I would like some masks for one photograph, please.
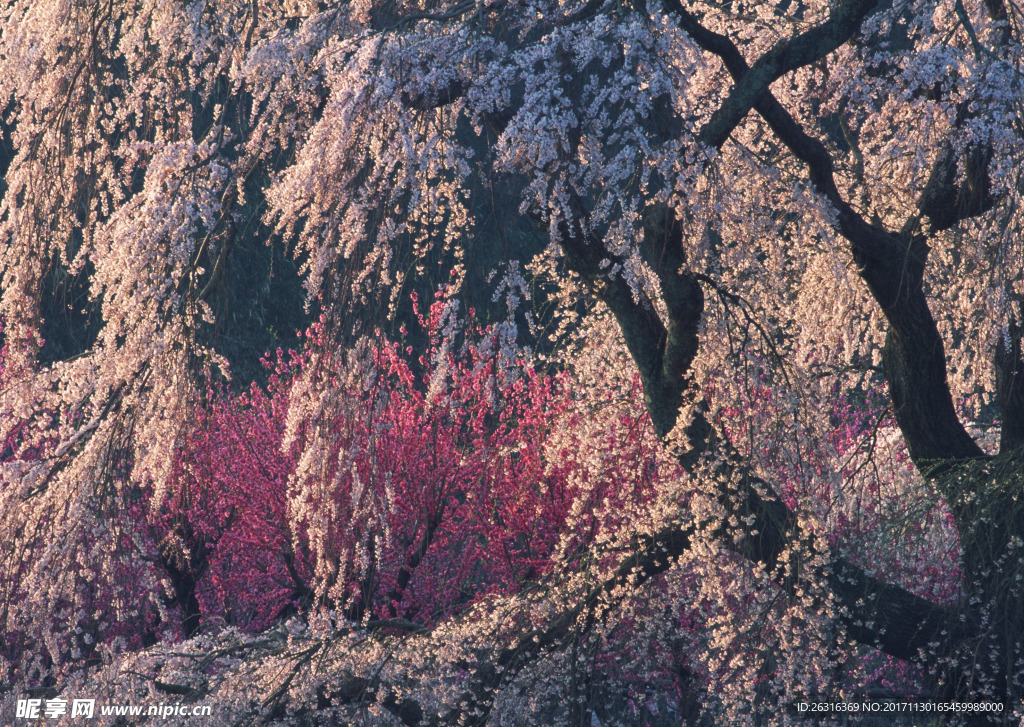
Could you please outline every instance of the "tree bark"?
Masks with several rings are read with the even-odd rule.
[[[752,105],[786,147],[807,165],[811,183],[836,207],[839,232],[851,243],[851,252],[861,275],[890,322],[886,372],[891,388],[897,421],[905,437],[913,462],[926,472],[939,460],[977,458],[983,454],[957,417],[948,385],[943,344],[921,288],[928,249],[922,237],[890,232],[866,221],[842,198],[834,181],[832,157],[821,142],[807,134],[765,86]],[[719,57],[738,86],[746,81],[752,70],[732,40],[706,29],[676,0],[663,0],[666,8],[679,24],[701,47]],[[866,4],[856,13],[848,13],[834,39],[850,40],[874,4]],[[839,46],[824,44],[819,59]]]
[[[997,342],[993,361],[996,377],[996,398],[1000,413],[1000,453],[1007,453],[1024,446],[1024,356],[1022,356],[1022,336],[1024,332],[1015,320],[1007,328],[1005,339]]]

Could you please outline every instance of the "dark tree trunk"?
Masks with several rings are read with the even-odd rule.
[[[1021,344],[1022,330],[1018,323],[1012,322],[1003,341],[997,342],[994,356],[997,402],[999,407],[1001,424],[1000,437],[1000,453],[1007,453],[1017,449],[1024,445],[1024,361]]]

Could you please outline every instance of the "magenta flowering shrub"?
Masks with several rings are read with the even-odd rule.
[[[222,388],[209,389],[210,409],[198,415],[177,454],[167,499],[150,502],[149,530],[176,589],[176,603],[190,636],[202,624],[232,624],[247,630],[264,630],[285,612],[327,606],[352,619],[400,619],[429,625],[487,594],[513,593],[550,572],[556,550],[569,565],[600,538],[624,526],[631,510],[645,507],[672,471],[650,457],[658,446],[637,404],[607,421],[599,451],[601,471],[587,470],[588,460],[563,432],[577,431],[586,414],[577,406],[568,374],[547,375],[534,370],[523,357],[505,358],[497,351],[498,331],[468,323],[444,334],[445,302],[439,299],[417,317],[429,343],[426,353],[414,360],[412,348],[379,337],[369,353],[375,382],[347,392],[349,417],[335,420],[335,448],[324,455],[337,464],[325,473],[332,485],[302,507],[334,513],[333,530],[311,534],[319,524],[303,517],[292,490],[296,459],[283,447],[292,379],[308,364],[302,355],[278,352],[268,386],[235,395]],[[334,561],[330,577],[321,581],[314,560]],[[324,549],[313,554],[315,537]]]

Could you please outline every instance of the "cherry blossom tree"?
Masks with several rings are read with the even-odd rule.
[[[667,689],[649,665],[687,651],[674,680],[691,686],[706,711],[732,721],[797,718],[773,705],[811,699],[847,699],[873,661],[897,659],[935,700],[1002,704],[997,721],[1019,720],[1024,709],[1021,8],[1009,0],[320,2],[9,2],[0,16],[5,164],[0,211],[4,385],[0,392],[0,627],[9,639],[46,645],[29,666],[0,662],[23,681],[64,691],[85,684],[117,696],[155,687],[192,697],[216,695],[225,721],[314,720],[317,713],[381,723],[586,723],[626,713],[594,705],[621,674]],[[458,372],[459,298],[489,300],[496,328],[474,364],[496,382],[500,368],[523,358],[518,339],[573,377],[580,412],[588,402],[623,401],[637,375],[652,435],[680,468],[583,542],[561,533],[532,587],[494,589],[398,627],[393,617],[408,610],[408,575],[384,584],[383,613],[356,596],[384,542],[378,529],[409,527],[387,496],[403,456],[376,470],[361,444],[398,436],[341,426],[382,374],[415,379],[374,331],[413,321],[409,293],[446,277],[428,377],[394,401],[398,412],[434,428],[431,453],[482,478],[473,465],[504,431],[490,422],[431,420],[425,405],[473,387],[473,375]],[[218,410],[209,383],[232,375],[225,355],[225,269],[254,242],[283,243],[299,263],[309,309],[323,315],[290,382],[279,436],[284,488],[265,572],[289,577],[302,617],[284,622],[286,608],[245,617],[263,636],[197,625],[196,553],[246,531],[259,517],[225,495],[223,510],[189,513],[182,450]],[[643,448],[617,460],[584,416],[543,431],[580,473],[642,468],[656,455]],[[52,279],[72,280],[91,325],[77,352],[53,356],[43,336],[44,311],[53,311]],[[401,555],[411,560],[434,537],[428,502]],[[402,497],[428,497],[439,481],[408,476]],[[529,421],[525,391],[515,404],[480,399]],[[471,491],[453,472],[447,482],[464,501]],[[260,396],[245,401],[245,416],[260,417]],[[186,635],[193,651],[160,649]]]

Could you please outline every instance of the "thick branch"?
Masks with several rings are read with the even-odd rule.
[[[671,568],[693,544],[697,526],[691,521],[673,523],[650,535],[643,536],[634,541],[632,550],[611,575],[582,594],[552,592],[543,597],[551,603],[573,603],[539,628],[523,630],[510,641],[498,639],[504,645],[474,663],[465,665],[474,676],[457,708],[443,715],[427,715],[406,686],[400,693],[361,677],[342,677],[329,692],[321,692],[320,707],[378,699],[390,711],[409,727],[485,723],[494,692],[517,675],[520,670],[546,651],[563,648],[572,640],[580,639],[597,620],[594,614],[604,605],[615,602]],[[849,634],[857,640],[901,659],[913,659],[931,645],[952,638],[958,640],[971,636],[970,626],[960,621],[958,613],[867,575],[861,568],[838,558],[824,575],[846,609],[841,616]],[[783,505],[760,496],[749,479],[736,487],[725,485],[753,516],[752,524],[743,527],[748,534],[760,529],[761,537],[749,536],[744,542],[744,554],[758,562],[776,561],[787,539],[779,527],[789,527],[773,518]],[[785,585],[791,596],[798,582],[794,579]]]
[[[666,257],[656,267],[663,282],[663,295],[667,309],[667,326],[641,291],[634,291],[621,272],[612,273],[612,268],[623,261],[606,249],[601,242],[585,232],[586,212],[577,199],[573,209],[575,220],[562,222],[560,244],[570,268],[580,276],[598,299],[605,303],[617,321],[629,351],[640,372],[646,404],[659,437],[664,437],[674,428],[685,392],[689,385],[686,374],[697,350],[697,332],[703,312],[703,294],[698,284],[679,269],[682,262],[682,243],[680,230],[664,232],[670,238],[654,243],[663,247]]]
[[[972,146],[967,150],[964,160],[964,179],[962,184],[956,180],[957,163],[952,144],[947,144],[936,161],[918,204],[920,211],[929,217],[932,231],[940,231],[953,227],[962,221],[988,212],[995,204],[995,198],[992,194],[988,165],[991,154],[991,148]],[[962,123],[965,112],[959,109],[954,129],[958,129]],[[963,109],[967,109],[967,104],[960,104]],[[917,224],[915,219],[907,224]]]
[[[939,460],[979,458],[983,453],[964,428],[956,414],[948,384],[943,342],[927,303],[922,285],[928,248],[922,237],[893,233],[865,221],[842,197],[835,182],[832,158],[823,143],[807,134],[766,87],[753,106],[781,141],[806,165],[812,185],[836,208],[839,231],[850,243],[852,254],[861,275],[890,324],[884,361],[896,417],[913,460],[921,471],[929,471]],[[680,26],[703,48],[720,57],[739,88],[752,70],[730,38],[707,30],[675,0],[664,0],[666,8],[676,17]],[[857,28],[844,27],[850,37]]]
[[[996,201],[991,188],[991,179],[988,168],[992,155],[991,144],[970,144],[965,151],[963,161],[964,180],[958,183],[957,176],[957,160],[951,138],[942,146],[917,204],[918,210],[929,218],[932,232],[948,229],[967,219],[983,214],[993,208]],[[962,101],[957,104],[950,137],[962,132],[967,122],[977,115],[969,101]],[[903,230],[906,234],[917,230],[920,215],[914,215],[904,226]]]
[[[664,381],[684,381],[699,346],[698,329],[704,310],[703,292],[696,277],[684,270],[685,260],[683,249],[683,227],[670,210],[661,205],[648,211],[644,225],[644,241],[648,254],[648,262],[658,278],[661,288],[661,296],[667,310],[666,335],[661,362],[660,378]],[[669,431],[663,431],[658,436],[665,437]]]
[[[1024,446],[1024,356],[1022,356],[1022,328],[1014,321],[1009,325],[1005,339],[996,343],[994,359],[997,401],[1000,411],[1001,426],[1000,443],[1000,453],[1006,453]]]
[[[726,99],[700,131],[699,140],[706,145],[718,149],[729,137],[735,128],[768,92],[770,84],[787,73],[820,60],[833,52],[850,39],[870,12],[875,8],[878,0],[846,0],[839,4],[826,21],[792,38],[776,44],[741,75],[733,74],[735,84]],[[679,0],[665,0],[666,8],[680,19],[680,24],[692,37],[691,26],[697,32],[703,31],[707,39],[724,38],[703,29],[681,5]],[[693,37],[703,47],[699,37]],[[736,49],[726,38],[726,44]],[[723,45],[715,41],[715,47]]]
[[[437,511],[430,517],[425,525],[424,532],[415,551],[408,554],[406,562],[399,570],[394,588],[388,595],[388,608],[392,617],[396,617],[407,587],[415,571],[424,558],[432,543],[437,529],[441,522],[445,509],[443,505],[438,507]]]
[[[454,79],[441,88],[432,88],[421,91],[403,91],[401,98],[402,104],[411,109],[424,111],[437,108],[451,104],[463,96],[467,90],[464,82],[459,79]]]

